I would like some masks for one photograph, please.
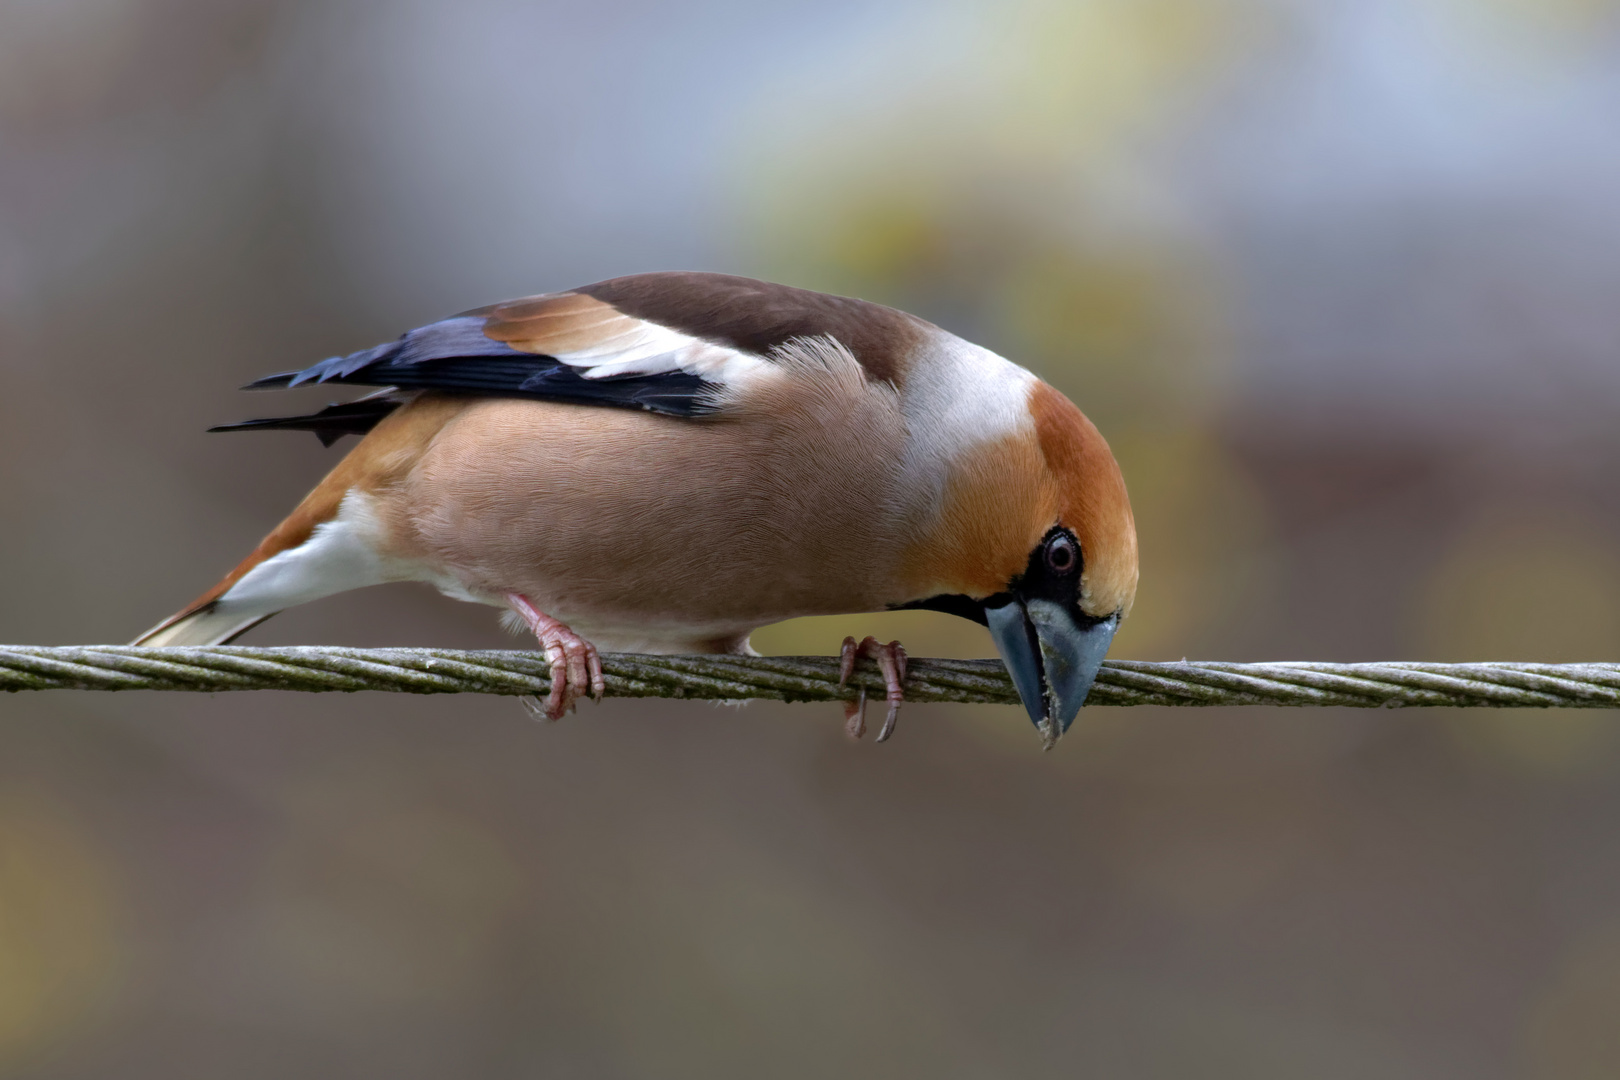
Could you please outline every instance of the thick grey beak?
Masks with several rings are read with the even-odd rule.
[[[1061,605],[1044,599],[1013,600],[999,607],[985,609],[988,627],[1031,719],[1044,736],[1048,749],[1070,726],[1089,693],[1118,626],[1118,616],[1083,626]]]

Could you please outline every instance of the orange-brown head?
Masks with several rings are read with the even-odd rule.
[[[1056,510],[1047,527],[1070,529],[1080,545],[1083,567],[1079,582],[1078,607],[1091,617],[1129,616],[1138,583],[1138,556],[1134,520],[1123,476],[1105,439],[1091,421],[1067,398],[1044,382],[1036,382],[1031,390],[1030,409],[1046,472],[1046,481],[1053,488]]]
[[[1046,383],[1032,379],[1027,396],[1028,420],[1002,437],[981,442],[952,463],[935,527],[907,553],[913,592],[925,597],[902,605],[946,611],[982,622],[989,627],[1030,715],[1050,744],[1069,727],[1088,693],[1117,627],[1131,609],[1139,575],[1134,521],[1121,471],[1102,435],[1072,402]]]

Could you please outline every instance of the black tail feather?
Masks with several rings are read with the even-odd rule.
[[[324,446],[329,447],[346,434],[365,435],[403,403],[399,399],[372,397],[351,402],[332,404],[315,413],[301,416],[256,419],[209,428],[210,432],[258,430],[293,430],[313,432]]]

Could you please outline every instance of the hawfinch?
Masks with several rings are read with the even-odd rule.
[[[217,585],[136,642],[156,646],[226,643],[280,610],[365,585],[425,581],[450,597],[505,608],[535,633],[556,670],[545,714],[556,719],[587,689],[599,697],[604,687],[596,649],[672,653],[746,653],[755,628],[792,617],[913,608],[940,610],[987,625],[1031,718],[1050,745],[1072,723],[1133,600],[1139,571],[1133,517],[1121,473],[1102,435],[1071,401],[1023,368],[909,314],[869,302],[706,273],[649,273],[494,305],[415,329],[394,342],[253,382],[250,389],[344,382],[386,389],[306,416],[256,420],[213,430],[312,430],[326,445],[349,433],[364,438],[287,518]],[[904,671],[903,649],[846,641],[845,676],[859,654],[876,658],[887,679],[891,731]],[[860,713],[851,709],[850,733],[863,731]]]

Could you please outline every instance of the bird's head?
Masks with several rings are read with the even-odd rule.
[[[1131,609],[1139,575],[1134,521],[1122,474],[1103,436],[1075,405],[1045,382],[1030,383],[1026,417],[1004,436],[979,443],[953,460],[934,527],[908,558],[918,590],[929,595],[900,606],[930,608],[966,617],[987,625],[1029,714],[1050,747],[1069,727],[1088,695],[1119,624]]]

